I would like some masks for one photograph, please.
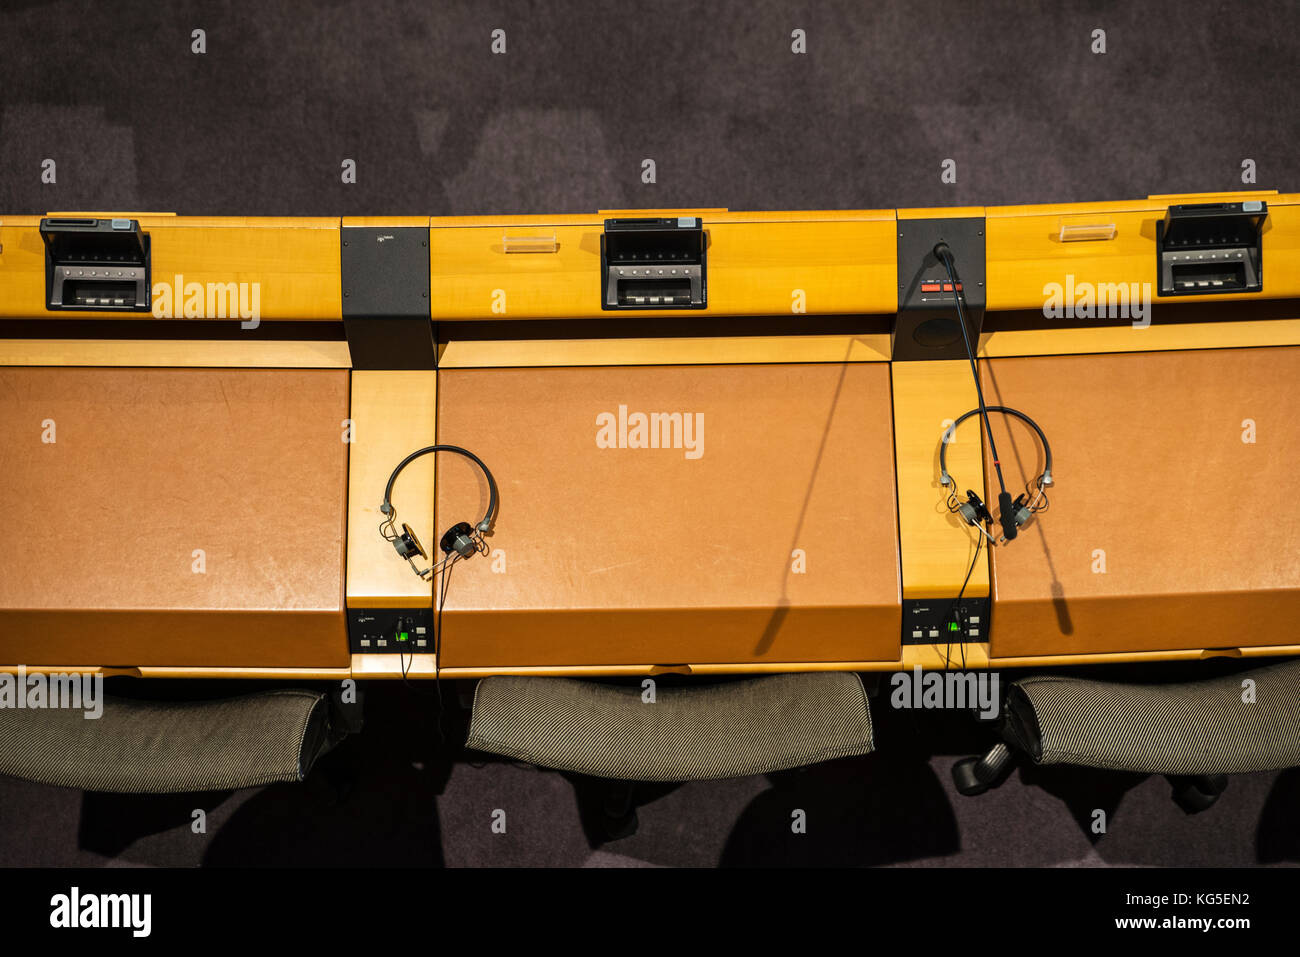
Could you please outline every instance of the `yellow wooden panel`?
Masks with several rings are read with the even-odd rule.
[[[427,227],[430,223],[430,217],[426,216],[350,216],[343,217],[341,223],[343,227]]]
[[[945,429],[960,415],[978,404],[968,361],[893,362],[892,375],[901,559],[904,599],[956,597],[973,559],[978,533],[947,510],[947,492],[939,482],[939,444]],[[948,446],[948,470],[959,485],[959,494],[970,488],[982,494],[984,488],[981,431],[974,418],[965,422]],[[981,597],[989,594],[989,577],[986,555],[982,553],[966,587],[968,597]]]
[[[1084,655],[989,658],[987,642],[966,644],[964,658],[961,645],[905,645],[899,661],[805,662],[768,663],[752,662],[717,664],[686,664],[667,667],[646,665],[556,666],[486,668],[455,667],[439,669],[440,677],[472,679],[504,674],[530,676],[567,677],[635,676],[674,673],[694,675],[759,674],[842,671],[869,672],[889,672],[920,667],[925,670],[1032,668],[1084,665],[1130,664],[1140,662],[1188,661],[1224,657],[1248,659],[1300,655],[1300,645],[1249,648],[1201,649]]]
[[[1261,198],[1272,205],[1274,201],[1280,199],[1285,202],[1294,202],[1294,197],[1283,196],[1275,189],[1260,189],[1222,192],[1166,194],[1153,194],[1144,199],[1055,204],[992,206],[986,208],[987,217],[1036,216],[1052,213],[1064,215],[1122,212],[1164,211],[1168,205],[1209,202],[1227,202]]]
[[[256,286],[256,306],[261,319],[341,320],[339,225],[338,218],[223,218],[136,214],[142,229],[150,233],[153,292],[162,284],[175,287],[179,275],[183,294],[190,283],[209,284],[248,283],[249,305]],[[48,312],[45,308],[45,250],[39,231],[39,217],[0,217],[0,317],[39,317],[51,319],[108,318],[134,320],[151,318],[151,314],[73,310]],[[175,318],[186,318],[182,309],[172,311]],[[224,318],[218,315],[189,318]]]
[[[394,654],[354,654],[352,658],[351,673],[358,678],[432,678],[437,674],[436,659],[433,654],[398,655]]]
[[[1225,321],[1196,323],[1154,324],[1146,328],[1123,326],[1076,327],[1053,329],[1002,330],[984,333],[980,338],[979,354],[984,357],[997,357],[1163,351],[1174,350],[1300,345],[1300,319],[1246,320],[1231,320],[1231,305],[1225,303]]]
[[[431,607],[431,586],[417,577],[377,530],[385,518],[379,510],[388,478],[397,464],[409,453],[436,442],[436,375],[431,371],[366,371],[353,371],[351,417],[354,429],[349,458],[348,524],[346,593],[348,607]],[[402,473],[393,490],[393,503],[397,511],[397,527],[408,523],[427,549],[433,546],[435,456],[429,454],[411,463]]]
[[[933,219],[940,218],[978,218],[986,215],[985,207],[979,206],[971,206],[967,207],[942,207],[901,209],[897,210],[897,220]]]
[[[797,301],[807,314],[890,313],[896,309],[896,242],[892,217],[851,218],[835,220],[744,222],[704,221],[710,239],[707,252],[708,302],[707,310],[621,310],[611,313],[601,309],[600,223],[580,224],[537,223],[521,218],[519,222],[475,227],[434,227],[431,231],[431,300],[434,319],[472,319],[692,317],[704,322],[709,315],[792,315]],[[527,238],[554,241],[554,252],[506,252],[506,240]]]
[[[722,224],[712,227],[709,254],[709,312],[724,315],[791,314],[795,289],[806,293],[806,311],[810,314],[891,313],[897,309],[897,241],[893,220],[868,222]]]
[[[519,214],[433,217],[430,222],[431,228],[452,227],[589,226],[600,228],[606,218],[698,216],[704,218],[706,226],[711,223],[796,223],[862,221],[895,221],[895,210],[728,211],[720,208],[637,208],[633,209],[605,209],[592,213],[570,214]]]
[[[888,361],[890,357],[890,337],[886,334],[857,335],[731,337],[699,339],[672,338],[654,339],[512,340],[455,340],[440,345],[439,368],[460,368],[634,365],[681,365],[759,363]]]
[[[988,310],[1044,309],[1049,283],[1077,289],[1086,282],[1094,287],[1104,284],[1147,284],[1152,302],[1183,304],[1300,296],[1300,205],[1300,196],[1252,193],[1175,196],[1122,203],[990,208],[986,226]],[[1263,198],[1270,206],[1263,236],[1263,292],[1253,294],[1157,297],[1156,227],[1171,204],[1252,198]],[[1062,242],[1062,227],[1114,226],[1114,238]]]
[[[1300,655],[1300,645],[1128,652],[1098,654],[1009,657],[990,657],[988,642],[965,644],[964,651],[960,645],[916,645],[904,647],[902,666],[908,668],[919,666],[928,670],[963,668],[1019,668],[1198,660],[1221,657],[1246,658]],[[877,670],[867,667],[859,670]]]
[[[1041,667],[1197,660],[1220,657],[1244,658],[1300,656],[1300,645],[1217,649],[1194,649],[1171,651],[1015,658],[989,658],[987,643],[966,644],[964,661],[959,646],[906,645],[900,661],[747,663],[661,666],[653,665],[548,666],[488,668],[443,668],[437,672],[442,678],[474,679],[499,675],[594,677],[656,675],[670,673],[701,675],[756,674],[842,671],[887,672],[920,667],[926,670]],[[271,668],[175,667],[24,666],[27,674],[50,673],[122,675],[147,678],[182,677],[195,678],[336,679],[351,676],[373,678],[402,678],[396,655],[352,655],[351,668]],[[408,678],[431,678],[435,673],[434,655],[425,654],[405,657]],[[0,664],[0,673],[17,674],[18,666]]]
[[[246,679],[317,680],[343,679],[353,674],[350,667],[329,668],[323,667],[232,667],[210,666],[150,666],[132,667],[73,665],[45,665],[41,666],[22,666],[27,674],[102,674],[106,677],[121,676],[140,678],[223,678]],[[0,673],[17,673],[18,666],[0,665]]]
[[[254,368],[351,368],[351,359],[346,341],[242,340],[163,340],[18,339],[0,340],[0,366],[165,367]]]
[[[99,218],[126,217],[138,220],[144,229],[159,226],[211,228],[252,227],[259,228],[317,228],[336,229],[340,223],[338,217],[252,216],[180,216],[172,212],[138,212],[102,211],[49,211],[44,217],[94,217]],[[4,222],[16,225],[38,226],[42,216],[4,217]]]

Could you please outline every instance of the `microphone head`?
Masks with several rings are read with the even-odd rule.
[[[1018,526],[1015,520],[1015,507],[1009,492],[1000,492],[999,497],[999,520],[1006,540],[1012,540],[1017,536]]]

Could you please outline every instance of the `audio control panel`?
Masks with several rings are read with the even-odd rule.
[[[428,654],[434,651],[433,615],[428,607],[401,609],[348,609],[349,646],[352,654]]]
[[[895,318],[891,357],[896,361],[935,360],[958,360],[967,358],[961,322],[963,315],[968,339],[978,345],[986,304],[985,218],[981,217],[900,219],[897,224],[898,311]],[[935,246],[941,242],[949,248],[954,262],[955,284],[942,261],[935,254]]]
[[[965,597],[958,601],[953,598],[925,599],[909,599],[904,602],[903,630],[902,641],[904,645],[975,643],[988,641],[991,601],[986,597]]]

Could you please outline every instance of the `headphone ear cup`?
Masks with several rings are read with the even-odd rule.
[[[960,505],[958,511],[969,524],[978,527],[982,522],[992,523],[993,517],[985,504],[974,491],[968,489],[966,493],[967,497],[965,502]]]
[[[412,559],[417,555],[427,560],[428,556],[415,534],[405,522],[402,527],[402,531],[393,541],[393,545],[399,556],[405,559]]]
[[[445,532],[440,541],[440,547],[443,553],[449,555],[454,551],[462,557],[468,559],[478,552],[478,545],[474,538],[474,528],[468,523],[462,522],[453,526]]]
[[[976,508],[969,501],[961,503],[957,509],[958,513],[967,524],[973,526],[978,525],[978,514]]]
[[[1023,494],[1016,498],[1013,504],[1013,517],[1017,527],[1024,526],[1033,515]]]

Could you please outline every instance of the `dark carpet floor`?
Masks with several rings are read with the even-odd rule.
[[[1293,819],[1300,802],[1300,771],[1235,776],[1218,804],[1190,817],[1170,801],[1170,787],[1164,778],[1067,768],[1021,769],[1001,787],[975,799],[959,796],[949,772],[956,757],[990,743],[989,734],[964,714],[894,711],[875,701],[878,753],[762,777],[639,788],[636,833],[613,837],[603,823],[604,790],[596,782],[438,745],[433,699],[392,683],[368,684],[366,729],[320,760],[305,784],[196,795],[130,796],[91,794],[0,779],[0,865],[140,866],[365,865],[528,866],[663,866],[888,865],[916,867],[1002,865],[1061,866],[1245,866],[1300,863],[1300,830]],[[464,717],[449,690],[445,735],[463,741]],[[793,812],[806,814],[807,833],[791,833]],[[207,830],[196,834],[191,822],[201,808]],[[492,829],[504,812],[505,834]],[[1104,834],[1093,828],[1104,813]]]
[[[1256,161],[1259,187],[1298,188],[1300,177],[1292,70],[1300,44],[1300,6],[1285,0],[1238,7],[1220,2],[1069,3],[659,1],[651,5],[561,2],[411,3],[352,0],[318,3],[9,3],[1,16],[0,210],[11,213],[100,208],[242,215],[447,214],[572,212],[657,205],[774,209],[870,208],[1104,200],[1239,187],[1243,159]],[[57,183],[41,183],[42,160],[56,159]],[[206,30],[207,53],[191,53],[192,30]],[[341,183],[342,160],[357,162],[357,183]],[[490,53],[492,30],[505,30],[506,54]],[[657,183],[641,183],[641,162],[655,159]],[[805,30],[808,53],[793,55],[791,32]],[[943,160],[956,161],[957,183],[941,183]],[[1105,29],[1106,53],[1091,53],[1094,29]]]
[[[1300,6],[1292,2],[997,3],[563,2],[84,3],[7,1],[0,10],[0,215],[83,209],[166,210],[187,214],[289,215],[543,213],[654,206],[819,209],[1091,201],[1242,187],[1242,162],[1253,160],[1259,188],[1300,189],[1300,117],[1292,90],[1300,49]],[[953,716],[882,717],[881,753],[787,774],[646,791],[635,835],[603,842],[591,821],[600,797],[582,780],[438,750],[423,703],[392,685],[374,690],[369,728],[323,760],[306,784],[214,795],[120,799],[0,780],[0,865],[83,864],[110,866],[369,863],[611,866],[824,863],[856,864],[1241,865],[1300,861],[1300,771],[1240,776],[1212,810],[1191,818],[1175,808],[1163,779],[1090,772],[1023,772],[979,800],[957,797],[948,776],[952,760],[985,740]],[[808,813],[808,834],[790,835],[792,810]],[[207,53],[191,53],[192,30],[206,30]],[[207,810],[206,834],[191,831],[193,809]],[[491,54],[492,30],[505,30],[506,54]],[[791,53],[793,30],[806,31],[807,54]],[[356,184],[341,183],[343,160],[356,160]],[[655,160],[656,183],[641,182],[643,159]],[[944,160],[956,162],[956,183],[940,182]],[[1094,29],[1105,30],[1106,53],[1092,53]],[[57,182],[42,183],[44,160],[54,159]],[[1095,810],[1106,812],[1107,833],[1092,833]],[[490,829],[496,810],[506,811],[506,834]]]

